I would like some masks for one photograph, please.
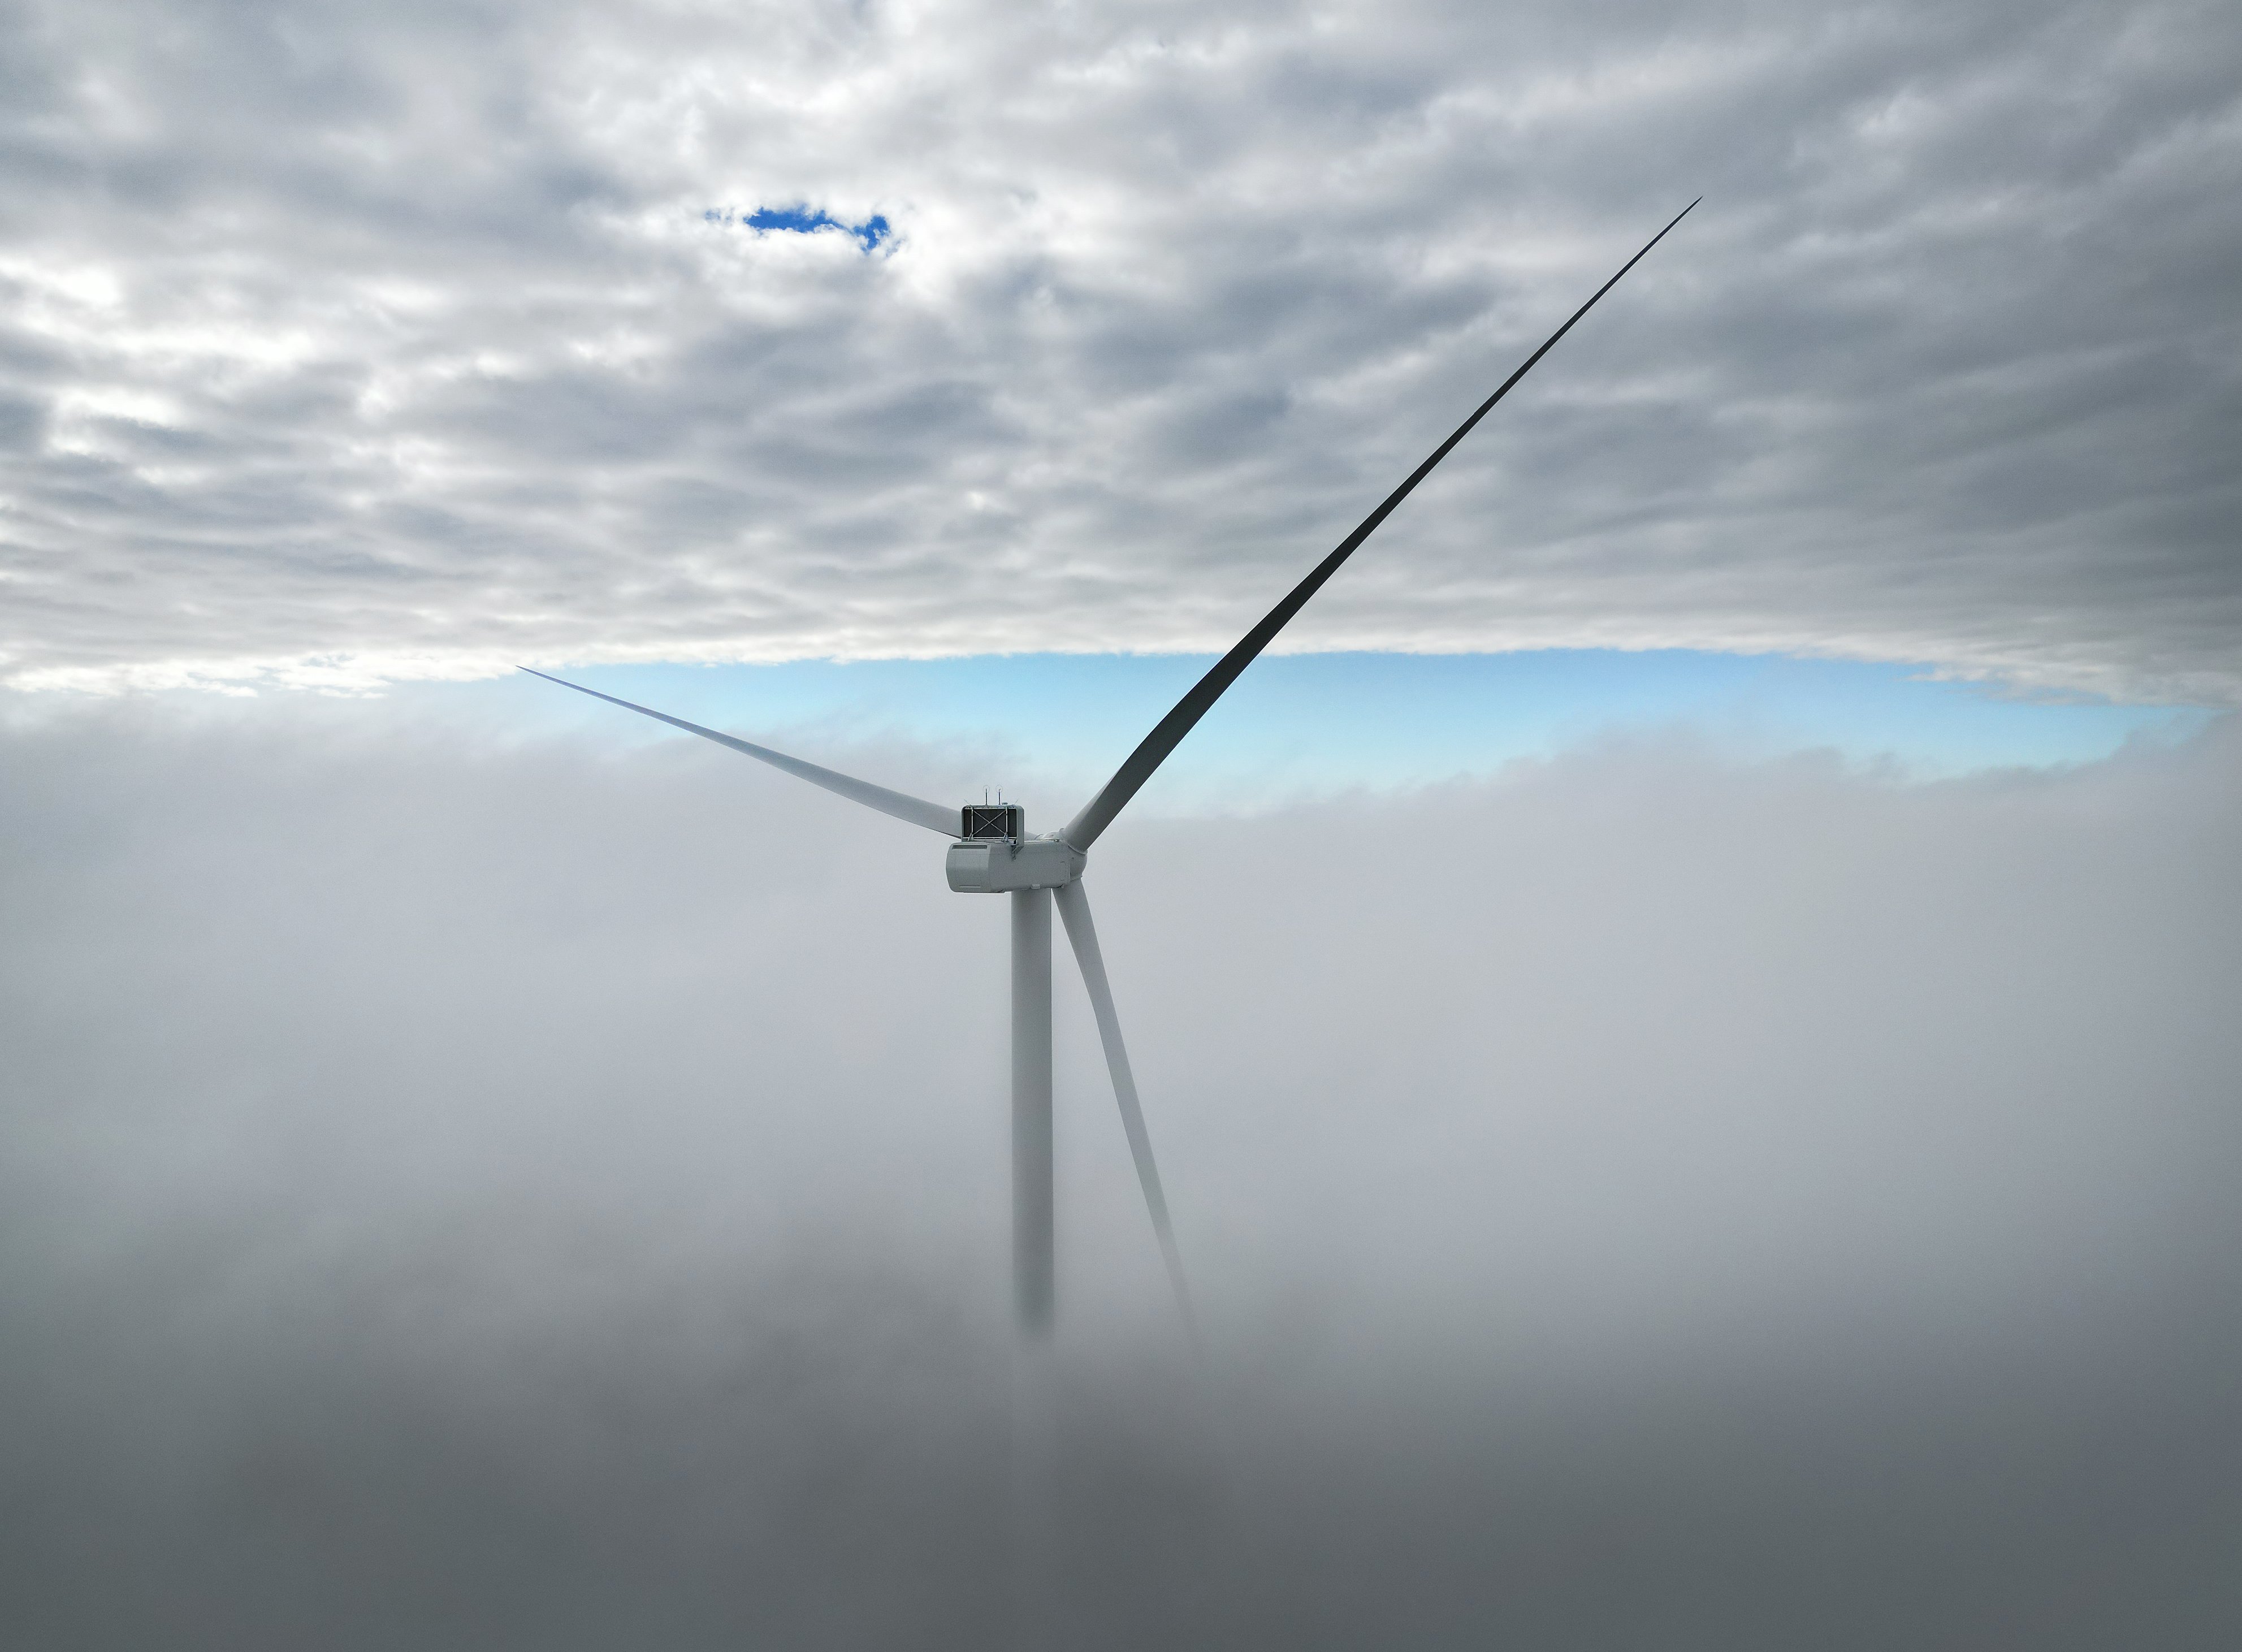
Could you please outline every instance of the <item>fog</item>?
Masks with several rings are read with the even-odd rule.
[[[1244,819],[1126,818],[1098,845],[1089,884],[1206,1335],[1202,1364],[1177,1328],[1078,983],[1059,958],[1059,1419],[1046,1642],[1071,1646],[2225,1647],[2242,1612],[2238,1226],[2242,740],[2226,725],[2085,769],[1919,784],[1813,756],[1743,765],[1674,731],[1427,791],[1319,801]],[[376,708],[268,707],[222,716],[122,704],[52,710],[0,734],[0,1080],[1,1593],[23,1648],[989,1646],[1011,1625],[1004,910],[944,890],[939,841],[707,748],[510,742]],[[822,756],[942,796],[971,770],[956,753],[867,749]]]

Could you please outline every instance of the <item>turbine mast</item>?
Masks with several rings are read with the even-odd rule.
[[[1055,1264],[1052,1095],[1052,896],[1048,887],[1011,891],[1013,1225],[1017,1316],[1023,1337],[1047,1342],[1053,1324]]]

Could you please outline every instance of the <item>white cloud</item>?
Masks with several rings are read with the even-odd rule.
[[[2232,1621],[2238,1217],[2242,759],[2234,727],[2072,772],[1906,787],[1813,761],[1727,765],[1659,743],[1520,766],[1500,781],[1234,820],[1120,820],[1090,869],[1104,945],[1235,1438],[1224,1485],[1178,1392],[1182,1350],[1079,986],[1057,991],[1065,1495],[1053,1528],[1082,1644],[1265,1646],[1353,1645],[1561,1644],[1584,1622],[1600,1642],[1796,1648],[1842,1622],[1866,1646],[2034,1646],[2214,1645]],[[0,734],[0,1584],[21,1620],[70,1645],[467,1647],[621,1644],[984,1646],[1004,1599],[1005,929],[1002,906],[943,889],[941,841],[696,741],[628,747],[433,733],[393,703],[50,707]],[[836,752],[844,767],[956,796],[970,753]]]
[[[0,216],[0,554],[10,574],[0,668],[18,687],[461,676],[517,659],[732,658],[1223,646],[1676,206],[1708,198],[1301,620],[1298,646],[1454,649],[1564,645],[1780,649],[1910,661],[2033,685],[2231,702],[2242,689],[2242,591],[2234,571],[2238,325],[2230,304],[2242,31],[2217,7],[1661,9],[789,7],[536,10],[148,5],[19,10],[10,29]],[[844,234],[755,234],[703,214],[797,204],[894,229],[869,256]]]

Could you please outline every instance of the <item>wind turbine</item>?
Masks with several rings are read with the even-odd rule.
[[[1050,1336],[1054,1313],[1054,1207],[1052,1161],[1051,910],[1056,904],[1087,989],[1143,1193],[1186,1328],[1198,1337],[1185,1279],[1083,882],[1090,850],[1140,789],[1238,675],[1396,507],[1575,324],[1698,203],[1694,200],[1597,291],[1346,537],[1206,673],[1144,739],[1097,795],[1057,833],[1030,836],[1018,804],[943,806],[842,774],[765,747],[536,671],[532,675],[651,717],[745,754],[850,800],[953,839],[946,858],[947,881],[954,892],[1010,894],[1011,942],[1011,1095],[1014,1267],[1017,1320],[1024,1340],[1040,1344]]]

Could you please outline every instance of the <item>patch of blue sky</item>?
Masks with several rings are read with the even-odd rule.
[[[728,208],[711,208],[704,212],[704,221],[730,225],[737,223],[759,232],[777,232],[809,234],[834,229],[856,238],[867,253],[873,250],[890,233],[890,225],[883,215],[875,214],[861,224],[849,225],[832,218],[823,209],[812,209],[804,203],[785,207],[760,208],[751,213],[739,214]]]
[[[1265,657],[1255,663],[1179,749],[1144,796],[1161,812],[1225,811],[1359,789],[1394,790],[1493,774],[1517,759],[1545,758],[1614,739],[1682,742],[1747,761],[1824,750],[1856,767],[1883,766],[1912,781],[2011,768],[2057,769],[2099,760],[2137,739],[2178,741],[2202,729],[2215,714],[2203,708],[2020,696],[1899,665],[1688,651],[1551,650],[1497,655],[1312,654]],[[1212,662],[1212,655],[1028,655],[917,661],[806,661],[761,666],[645,665],[585,668],[566,674],[587,686],[811,758],[857,743],[898,739],[963,749],[993,769],[985,782],[1028,790],[1031,804],[1046,788],[1095,786]],[[660,725],[523,678],[472,690],[500,695],[523,728],[564,725],[623,741],[668,737]]]

